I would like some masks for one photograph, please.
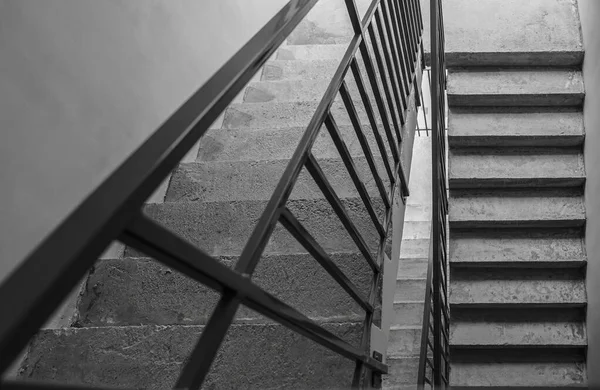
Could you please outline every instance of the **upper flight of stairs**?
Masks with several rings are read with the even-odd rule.
[[[234,265],[295,149],[345,50],[347,45],[303,42],[308,44],[282,46],[201,140],[197,158],[181,163],[171,176],[163,202],[149,204],[144,208],[147,215],[229,266]],[[77,304],[75,320],[69,328],[42,330],[29,346],[18,377],[25,379],[114,387],[163,389],[172,387],[185,360],[215,308],[219,295],[131,248],[125,248],[123,257],[98,260],[87,277]],[[239,310],[205,382],[205,388],[261,388],[333,389],[350,387],[355,366],[353,362],[336,354],[242,306]],[[277,225],[253,277],[255,283],[353,345],[360,347],[365,312],[352,299],[282,226]],[[366,298],[371,287],[372,271],[310,176],[302,172],[286,205],[330,255],[333,260]],[[323,128],[312,150],[351,218],[374,253],[380,238],[327,131]],[[385,210],[363,153],[342,103],[338,98],[331,109],[381,222]],[[369,126],[365,126],[366,136],[378,162],[379,173],[386,187],[389,183]],[[357,109],[363,123],[367,124],[363,106],[358,104]],[[352,94],[355,89],[354,83],[347,82]]]
[[[587,342],[585,320],[586,303],[585,276],[586,257],[584,242],[585,211],[583,197],[585,178],[582,147],[584,140],[582,108],[584,89],[581,71],[576,68],[544,68],[532,67],[452,68],[448,73],[449,139],[448,175],[450,190],[449,212],[450,310],[451,384],[456,387],[485,386],[521,386],[556,387],[585,386],[587,378],[585,359]],[[477,62],[471,57],[471,66]]]

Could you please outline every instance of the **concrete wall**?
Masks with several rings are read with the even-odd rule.
[[[0,281],[4,278],[43,238],[191,94],[204,82],[283,6],[288,0],[153,0],[139,1],[117,0],[0,0],[0,242]]]
[[[586,231],[586,246],[588,258],[587,277],[586,281],[588,304],[587,324],[588,334],[588,379],[590,388],[600,386],[600,155],[598,151],[600,147],[600,101],[600,26],[598,22],[600,18],[600,2],[596,0],[579,0],[579,6],[585,54],[584,67],[584,78],[586,93],[584,112],[584,121],[586,133],[585,148],[585,162],[587,178],[585,195],[586,199],[587,224]]]

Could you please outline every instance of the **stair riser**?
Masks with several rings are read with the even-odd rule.
[[[585,184],[585,178],[578,177],[564,178],[489,178],[449,178],[449,185],[451,189],[474,189],[513,188],[538,188],[542,187],[549,188],[558,188],[581,187]]]
[[[172,388],[183,364],[202,331],[202,327],[194,326],[180,327],[124,327],[71,329],[62,331],[44,331],[39,334],[31,346],[20,377],[35,380],[113,387],[160,389]],[[349,360],[326,350],[306,338],[278,325],[256,326],[232,325],[204,384],[208,388],[246,388],[258,385],[264,388],[278,388],[283,383],[292,383],[300,388],[309,389],[320,388],[349,387],[355,364]],[[362,331],[359,324],[343,324],[339,325],[326,325],[327,329],[355,345],[359,345]],[[327,375],[314,375],[314,372],[327,372]]]
[[[483,147],[573,147],[583,145],[585,137],[576,135],[572,136],[457,136],[449,135],[448,138],[449,147],[452,149],[460,148]]]
[[[541,106],[545,107],[550,106],[582,106],[584,99],[584,94],[563,94],[541,95],[525,95],[521,94],[507,95],[457,95],[448,93],[448,104],[452,106],[480,106],[484,107],[511,106]]]
[[[198,203],[173,203],[153,204],[145,206],[145,212],[149,217],[210,254],[216,256],[239,255],[247,241],[266,205],[266,201],[238,201],[232,202]],[[312,200],[289,200],[287,206],[308,231],[313,235],[327,252],[355,252],[357,248],[327,201],[319,199]],[[372,251],[376,253],[379,240],[377,232],[360,199],[346,199],[342,201],[348,214]],[[265,254],[306,253],[306,250],[279,224],[275,229],[265,250]],[[380,221],[383,217],[384,208],[379,200],[373,199],[374,208],[380,213]],[[134,250],[126,249],[126,256],[141,257]]]
[[[287,46],[284,46],[278,49],[277,53],[275,58],[279,60],[326,60],[330,59],[337,60],[341,59],[347,49],[347,45],[291,45]]]
[[[401,357],[418,357],[420,353],[421,341],[421,328],[419,327],[412,329],[390,329],[390,340],[388,345],[387,354],[388,358]]]
[[[417,380],[418,374],[419,358],[399,358],[397,359],[388,359],[387,362],[389,369],[388,375],[383,376],[383,389],[400,389],[411,388],[407,386],[414,386]]]
[[[422,280],[413,280],[401,279],[396,281],[396,285],[394,301],[396,302],[405,301],[420,301],[425,299],[426,284],[424,279]]]
[[[395,318],[393,324],[397,326],[409,326],[416,327],[421,326],[423,318],[424,303],[402,303],[394,302]]]
[[[266,200],[270,199],[289,162],[285,160],[274,160],[270,161],[198,163],[182,164],[175,172],[171,179],[169,188],[166,195],[166,202],[187,201],[205,201]],[[335,160],[322,160],[318,162],[327,178],[339,198],[360,197],[358,191],[351,178],[345,165],[339,158]],[[312,176],[304,169],[299,175],[290,197],[292,199],[306,199],[325,198]],[[363,182],[371,198],[380,196],[372,171],[364,157],[353,158],[356,170]],[[381,160],[376,159],[377,171],[386,192],[390,189],[389,178]]]
[[[163,325],[178,324],[204,324],[210,317],[219,298],[219,294],[153,260],[129,259],[101,260],[96,264],[79,301],[78,325],[83,326],[111,326],[153,324]],[[281,255],[262,257],[252,281],[309,317],[322,319],[327,318],[331,321],[361,321],[366,314],[310,255]],[[333,255],[335,262],[358,288],[363,297],[367,298],[371,282],[372,272],[364,259],[359,254]],[[237,311],[236,322],[264,322],[269,320],[243,306]],[[238,258],[229,258],[221,260],[230,267]]]
[[[258,129],[220,129],[208,132],[201,140],[197,161],[250,161],[291,159],[306,128]],[[339,153],[327,131],[321,131],[315,142],[311,151],[317,159],[332,159],[339,158]],[[347,126],[340,126],[340,131],[352,157],[364,156],[364,152],[356,136],[354,128]],[[370,126],[363,125],[363,130],[369,144],[371,152],[376,159],[380,159],[381,154]],[[391,161],[392,156],[390,150],[388,140],[382,128],[378,130],[383,140],[386,154]]]

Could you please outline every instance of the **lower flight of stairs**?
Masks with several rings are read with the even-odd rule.
[[[164,203],[146,205],[145,214],[229,265],[233,266],[285,168],[335,69],[338,57],[330,56],[324,61],[318,53],[341,51],[336,44],[323,48],[312,46],[285,46],[269,61],[260,77],[255,79],[225,112],[221,122],[202,139],[197,161],[181,164],[171,176]],[[172,387],[183,364],[214,309],[218,295],[184,276],[128,247],[123,257],[99,260],[89,274],[77,305],[77,319],[71,328],[42,330],[30,345],[19,378],[112,387],[160,389]],[[338,355],[242,306],[205,382],[206,388],[328,388],[350,388],[355,363]],[[364,312],[284,228],[277,226],[252,279],[259,285],[353,345],[360,346]],[[310,176],[303,172],[293,190],[288,207],[367,298],[371,286],[372,271]],[[353,221],[374,252],[380,238],[327,132],[322,130],[312,150]],[[381,221],[384,208],[351,125],[337,101],[332,109]],[[385,185],[389,185],[381,163],[379,171]]]
[[[585,386],[587,379],[585,358],[587,342],[585,320],[586,302],[585,279],[586,257],[584,242],[585,213],[583,195],[585,176],[582,147],[584,140],[582,109],[584,91],[581,71],[571,69],[513,68],[459,68],[448,71],[449,127],[449,175],[450,196],[449,209],[450,311],[451,386],[460,388],[505,386],[558,387]]]

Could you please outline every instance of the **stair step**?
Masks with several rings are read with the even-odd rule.
[[[163,325],[182,324],[205,324],[212,313],[220,295],[207,287],[151,259],[139,258],[98,260],[87,281],[86,286],[78,301],[78,326],[105,326],[153,324]],[[307,254],[287,254],[283,255],[266,255],[262,257],[253,277],[253,282],[307,316],[332,321],[363,321],[364,311],[319,264],[313,257]],[[370,268],[364,258],[358,253],[334,253],[331,258],[357,287],[364,298],[368,297],[372,276]],[[267,319],[242,305],[236,315],[236,322],[259,322]],[[223,257],[218,260],[229,266],[237,262],[237,257]]]
[[[239,255],[266,206],[267,201],[234,201],[232,202],[170,202],[146,205],[144,211],[149,217],[177,234],[182,238],[215,256]],[[327,201],[323,199],[288,200],[287,206],[304,226],[328,252],[356,252],[357,248]],[[365,241],[375,252],[378,244],[379,238],[374,225],[365,210],[361,198],[348,198],[341,201]],[[281,226],[277,225],[265,250],[266,254],[306,253],[303,247]],[[384,209],[381,201],[375,198],[373,201],[375,210],[383,213]],[[133,249],[127,248],[126,256],[140,257]]]
[[[202,326],[140,326],[133,327],[77,328],[41,331],[31,345],[20,376],[29,380],[46,381],[107,387],[161,389],[172,388],[181,368],[202,331]],[[248,388],[258,384],[265,388],[280,388],[284,382],[300,388],[310,389],[319,388],[350,387],[355,366],[354,362],[331,352],[300,335],[280,325],[270,324],[266,325],[232,325],[228,332],[204,384],[208,388]],[[326,328],[354,345],[359,345],[362,331],[360,324],[324,324]],[[324,375],[313,375],[317,371]]]
[[[421,221],[406,221],[404,222],[402,238],[405,239],[428,239],[431,234],[431,222]]]
[[[330,80],[340,63],[339,59],[319,59],[317,60],[272,60],[267,62],[264,67],[262,75],[262,80],[270,81],[285,80],[308,80],[313,79]]]
[[[262,161],[227,161],[190,163],[180,164],[172,176],[165,200],[170,202],[183,201],[225,201],[248,200],[269,200],[289,163],[289,160],[264,160]],[[359,197],[359,193],[350,176],[342,160],[338,159],[321,159],[319,163],[327,179],[340,198]],[[298,178],[290,197],[292,199],[307,199],[324,198],[323,193],[309,173],[303,168]],[[380,196],[374,179],[365,157],[354,157],[354,165],[368,192],[372,198]],[[381,159],[376,159],[376,164],[385,188],[389,188],[389,180]]]
[[[429,254],[430,239],[403,239],[401,243],[400,250],[400,258],[402,262],[406,259],[415,258],[428,258]]]
[[[486,149],[478,148],[474,150],[464,150],[452,152],[448,156],[449,166],[449,184],[451,189],[472,188],[488,188],[499,187],[503,188],[516,187],[573,187],[582,186],[585,181],[585,175],[583,157],[581,153],[549,149],[543,150],[530,150],[512,149],[508,151],[504,151],[497,149]]]
[[[461,192],[456,191],[452,192],[449,204],[449,222],[451,228],[474,228],[519,227],[523,228],[536,227],[579,227],[585,224],[585,210],[582,196],[577,196],[575,192],[571,192],[555,190],[533,190],[478,192],[472,190]]]
[[[558,267],[581,267],[586,265],[586,257],[582,232],[578,230],[537,229],[533,230],[516,229],[503,231],[493,230],[488,231],[478,230],[471,232],[454,232],[449,245],[449,259],[452,267],[500,267],[504,268],[519,267],[539,268]]]
[[[386,362],[388,366],[388,375],[384,375],[383,378],[382,389],[408,389],[412,386],[416,387],[418,376],[419,358],[403,357],[405,358],[388,358]]]
[[[398,279],[407,278],[425,278],[427,274],[428,258],[424,257],[420,258],[400,258],[397,276]]]
[[[289,45],[280,47],[277,51],[275,59],[280,60],[341,60],[348,47],[348,44],[332,44],[322,45],[316,44],[314,45]]]
[[[536,269],[458,269],[453,268],[451,276],[450,295],[449,299],[451,307],[457,309],[461,308],[528,307],[585,307],[586,303],[585,278],[580,270],[574,269],[548,269],[544,270]]]
[[[401,301],[425,301],[426,281],[424,278],[414,279],[403,278],[396,281],[396,285],[394,301],[398,302]]]
[[[201,140],[197,161],[245,161],[290,159],[296,149],[301,138],[305,131],[304,127],[287,127],[271,129],[225,129],[210,130]],[[339,153],[327,131],[322,130],[319,134],[312,148],[313,155],[318,159],[339,158]],[[363,156],[364,153],[352,126],[339,126],[340,132],[352,156]],[[363,130],[374,156],[381,156],[370,126],[363,125]],[[391,155],[387,139],[383,138],[387,156],[391,160]]]
[[[583,79],[581,71],[556,69],[550,70],[528,69],[509,69],[493,70],[467,69],[465,70],[450,70],[448,76],[448,103],[452,106],[579,106],[583,103],[584,93]]]
[[[586,364],[578,362],[533,362],[474,362],[464,363],[452,362],[451,367],[450,384],[453,388],[457,386],[503,386],[528,387],[539,386],[545,388],[560,386],[569,386],[584,385],[587,381]]]
[[[522,109],[508,108],[500,108],[486,111],[456,107],[450,110],[448,122],[448,140],[450,148],[469,147],[482,147],[547,146],[565,147],[582,145],[585,137],[582,112],[556,111],[556,109],[537,112],[529,112]]]
[[[295,102],[312,101],[319,102],[322,98],[328,86],[328,82],[319,79],[315,80],[293,80],[271,81],[261,81],[249,83],[242,101],[246,103],[287,102]],[[351,95],[355,100],[355,102],[361,102],[356,86],[354,82],[347,83]]]
[[[424,301],[417,301],[409,302],[406,301],[402,302],[394,302],[395,318],[391,326],[402,327],[410,326],[413,327],[421,326],[423,318],[424,305]]]
[[[586,329],[583,315],[578,315],[572,311],[560,309],[552,310],[533,309],[529,308],[521,310],[511,309],[487,311],[475,308],[466,314],[459,312],[453,318],[450,330],[450,345],[454,350],[461,349],[471,350],[476,349],[500,349],[521,347],[552,348],[574,347],[583,348],[587,345]]]
[[[390,330],[390,337],[387,351],[388,361],[390,358],[407,357],[418,357],[420,353],[421,343],[421,329],[420,325],[415,327],[392,327]]]

